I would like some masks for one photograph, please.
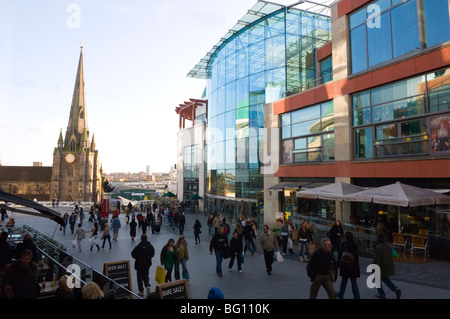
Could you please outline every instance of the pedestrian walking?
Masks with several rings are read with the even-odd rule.
[[[179,234],[182,235],[184,235],[184,229],[186,221],[184,212],[182,210],[178,215]]]
[[[244,253],[246,253],[248,249],[253,257],[255,250],[254,238],[256,238],[256,236],[252,227],[251,222],[247,220],[243,229],[243,236],[245,245],[244,246]]]
[[[60,230],[62,230],[64,235],[65,235],[66,227],[69,221],[69,216],[67,212],[66,212],[63,217],[63,223],[60,228]]]
[[[189,274],[186,263],[189,259],[189,254],[188,250],[187,243],[184,236],[180,236],[175,246],[176,248],[177,256],[177,260],[178,262],[174,264],[175,270],[175,280],[179,280],[180,278],[179,265],[183,266],[182,267],[182,278],[186,280],[189,280]]]
[[[94,246],[94,244],[97,248],[99,252],[100,248],[96,240],[98,236],[98,223],[96,222],[94,222],[94,224],[93,228],[91,232],[90,239],[91,244],[90,251],[92,251]]]
[[[170,238],[167,243],[162,249],[160,255],[160,259],[161,265],[165,267],[164,268],[166,271],[166,283],[172,281],[171,279],[171,275],[173,268],[174,264],[178,262],[177,257],[175,245],[175,240],[172,238]]]
[[[394,262],[392,254],[392,248],[387,242],[385,233],[379,233],[377,236],[377,241],[374,247],[374,255],[373,262],[380,267],[381,275],[381,287],[376,289],[378,293],[376,296],[377,298],[386,299],[386,295],[383,288],[382,283],[385,283],[391,291],[395,292],[397,300],[401,298],[401,289],[396,286],[389,277],[395,274],[395,269]]]
[[[136,236],[137,223],[135,219],[135,217],[132,217],[130,224],[129,222],[130,230],[130,236],[132,241],[134,241],[134,239]]]
[[[77,216],[76,215],[73,211],[69,219],[69,223],[71,231],[72,236],[74,233],[76,221]]]
[[[344,231],[339,220],[336,220],[335,224],[331,227],[328,233],[328,237],[330,238],[332,246],[331,253],[333,255],[334,255],[334,251],[339,248],[342,237],[344,235]]]
[[[109,244],[109,249],[111,249],[111,244],[110,227],[108,223],[105,223],[104,225],[104,229],[102,235],[103,242],[102,246],[102,250],[104,248],[106,240],[108,240]]]
[[[308,276],[311,280],[312,284],[310,288],[310,299],[316,299],[320,288],[322,285],[326,291],[328,295],[329,299],[335,299],[337,295],[334,289],[333,283],[335,280],[337,265],[336,262],[331,254],[331,240],[328,238],[323,238],[321,241],[321,247],[314,252],[306,267]]]
[[[199,220],[197,218],[196,220],[193,227],[194,229],[195,245],[200,244],[200,240],[201,228],[202,226]]]
[[[263,232],[260,236],[258,242],[258,254],[260,255],[262,249],[263,251],[267,274],[271,276],[272,269],[272,265],[274,261],[274,257],[275,251],[279,251],[278,241],[275,234],[269,230],[268,225],[263,225]]]
[[[230,255],[229,270],[232,270],[234,263],[235,259],[236,260],[239,274],[240,273],[242,273],[242,262],[243,246],[242,239],[239,238],[239,233],[235,230],[232,237],[230,241]],[[239,223],[236,225],[240,225]]]
[[[211,235],[215,234],[214,233],[214,228],[213,223],[214,219],[213,214],[209,214],[209,217],[207,221],[208,230],[208,234]]]
[[[136,271],[139,294],[140,296],[144,296],[144,286],[148,295],[150,295],[150,291],[149,274],[149,270],[152,264],[152,258],[154,257],[155,251],[153,245],[149,242],[146,234],[141,234],[141,242],[132,250],[131,255],[135,260],[135,265],[134,267]]]
[[[282,247],[282,254],[285,255],[287,254],[288,245],[289,233],[288,223],[286,219],[280,228],[280,234],[282,241],[283,246]]]
[[[227,237],[223,232],[223,227],[219,226],[217,230],[217,234],[213,235],[212,239],[211,240],[209,249],[212,256],[213,252],[213,249],[215,254],[216,260],[216,273],[220,276],[218,277],[222,277],[222,262],[229,247],[228,245],[228,241]]]
[[[215,234],[219,233],[218,232],[219,227],[222,225],[222,214],[218,214],[214,219],[213,221],[214,233]]]
[[[146,234],[147,229],[149,225],[147,218],[144,216],[142,219],[141,224],[142,234]]]
[[[113,231],[113,241],[117,241],[119,230],[121,227],[121,223],[119,218],[118,215],[116,216],[114,216],[112,221],[111,224],[111,228]]]
[[[298,238],[299,260],[301,261],[308,262],[309,250],[309,245],[312,244],[312,235],[310,230],[308,226],[308,221],[304,220],[298,232]]]
[[[345,241],[341,243],[338,252],[338,258],[337,263],[340,270],[340,276],[342,277],[339,291],[338,292],[337,297],[343,299],[347,285],[349,278],[351,282],[353,295],[354,299],[360,299],[359,289],[357,284],[357,280],[360,276],[360,269],[359,260],[358,247],[354,240],[352,232],[348,231],[344,234]]]
[[[77,239],[76,240],[78,245],[79,252],[81,252],[82,251],[81,246],[81,241],[85,238],[85,234],[86,232],[82,227],[82,223],[79,223],[78,226],[77,230],[75,232],[73,240]]]

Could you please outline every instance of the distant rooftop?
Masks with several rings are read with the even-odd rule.
[[[283,8],[294,9],[305,11],[330,17],[331,15],[331,5],[339,0],[318,0],[312,1],[306,0],[302,0],[292,3],[291,0],[278,0],[276,3],[263,0],[258,0],[258,1],[220,40],[194,67],[187,75],[189,77],[205,79],[209,78],[208,73],[208,65],[210,60],[223,43],[225,42],[240,31],[254,22]]]

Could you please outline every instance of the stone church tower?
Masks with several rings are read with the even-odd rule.
[[[59,136],[57,147],[54,148],[50,199],[57,199],[61,201],[75,201],[88,202],[92,201],[99,202],[102,198],[102,169],[99,165],[98,153],[97,152],[93,133],[91,141],[87,120],[87,114],[85,92],[85,86],[83,64],[83,47],[81,47],[80,55],[73,96],[68,124],[64,139],[62,129]]]

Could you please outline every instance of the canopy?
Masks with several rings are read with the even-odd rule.
[[[365,190],[366,188],[346,183],[340,182],[330,184],[315,188],[307,189],[299,191],[296,194],[297,197],[308,198],[331,200],[335,200],[340,201],[344,200],[344,196],[348,195]]]
[[[396,182],[397,183],[370,189],[344,196],[344,200],[348,201],[365,202],[371,202],[381,204],[393,205],[405,207],[411,207],[429,205],[450,204],[450,196],[444,195],[434,191]]]
[[[176,195],[175,194],[171,192],[168,192],[162,195],[165,197],[176,197]]]
[[[195,194],[191,196],[190,195],[190,200],[196,200],[203,199],[203,197],[199,196],[197,193]]]
[[[7,210],[13,211],[24,214],[48,218],[53,220],[59,224],[64,225],[63,219],[59,213],[36,202],[8,193],[4,192],[0,190],[0,201],[8,202],[27,207],[32,208],[38,212],[29,211],[10,207],[4,204],[0,204],[0,208],[1,207]]]

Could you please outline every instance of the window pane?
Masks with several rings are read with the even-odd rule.
[[[317,133],[321,132],[320,131],[320,120],[314,120],[310,121],[304,122],[298,124],[292,125],[292,137],[306,135]]]
[[[406,122],[401,123],[401,133],[402,137],[410,136],[412,135],[416,135],[427,134],[426,120],[424,119],[419,119],[421,120],[417,120]]]
[[[430,47],[443,42],[450,40],[450,28],[449,13],[448,0],[432,0],[434,1],[425,0],[423,3],[424,10],[425,28],[427,47]]]
[[[322,118],[322,132],[330,131],[334,130],[334,116],[333,115],[326,117]]]
[[[356,157],[359,158],[372,158],[373,156],[372,128],[368,128],[366,129],[359,129],[355,130],[356,148]]]
[[[360,125],[367,124],[371,123],[370,109],[369,107],[363,109],[355,110],[353,116],[354,124],[355,126]]]
[[[289,113],[285,114],[284,113],[281,117],[281,125],[283,126],[290,125],[291,123],[291,119],[290,121],[291,114]]]
[[[302,121],[306,121],[312,119],[320,118],[320,105],[315,105],[317,106],[308,107],[292,113],[292,123],[297,123]]]
[[[302,138],[300,139],[296,139],[295,142],[295,147],[296,151],[298,149],[303,149],[307,148],[307,140],[306,138]]]
[[[282,139],[291,137],[291,126],[285,126],[287,127],[282,127]]]
[[[334,133],[330,134],[327,134],[323,135],[323,154],[324,160],[333,160],[335,159],[334,150]]]
[[[334,114],[334,106],[333,101],[329,101],[321,104],[321,116],[323,117],[329,115]]]
[[[367,28],[368,44],[368,48],[369,66],[372,66],[388,60],[392,58],[391,37],[391,33],[389,11],[380,16],[380,28]]]
[[[391,0],[377,0],[379,1],[375,1],[371,4],[378,5],[380,8],[380,12],[381,12],[389,8],[390,8],[391,4]],[[369,14],[370,16],[370,11]]]
[[[366,38],[366,33],[365,24],[363,24],[356,28],[351,31],[351,49],[352,69],[352,73],[356,73],[366,69],[367,67],[367,61]]]
[[[444,69],[433,72],[426,75],[427,85],[428,91],[434,91],[439,90],[450,89],[450,68],[446,69]]]
[[[392,28],[393,52],[393,58],[403,55],[412,51],[420,49],[419,31],[418,26],[417,5],[416,0],[411,0],[391,10]]]
[[[450,109],[450,90],[446,90],[444,91],[439,91],[435,93],[430,93],[429,96],[429,102],[430,112],[438,112],[448,110]]]
[[[398,126],[395,124],[388,124],[386,125],[377,126],[376,129],[376,139],[379,140],[389,139],[396,138],[399,136],[398,131]]]
[[[363,8],[350,16],[350,28],[352,29],[361,24],[365,23],[366,19],[366,7]]]
[[[425,113],[425,103],[423,95],[416,98],[406,99],[403,100],[376,106],[372,107],[372,121],[375,122],[383,121],[402,118],[423,114]]]

